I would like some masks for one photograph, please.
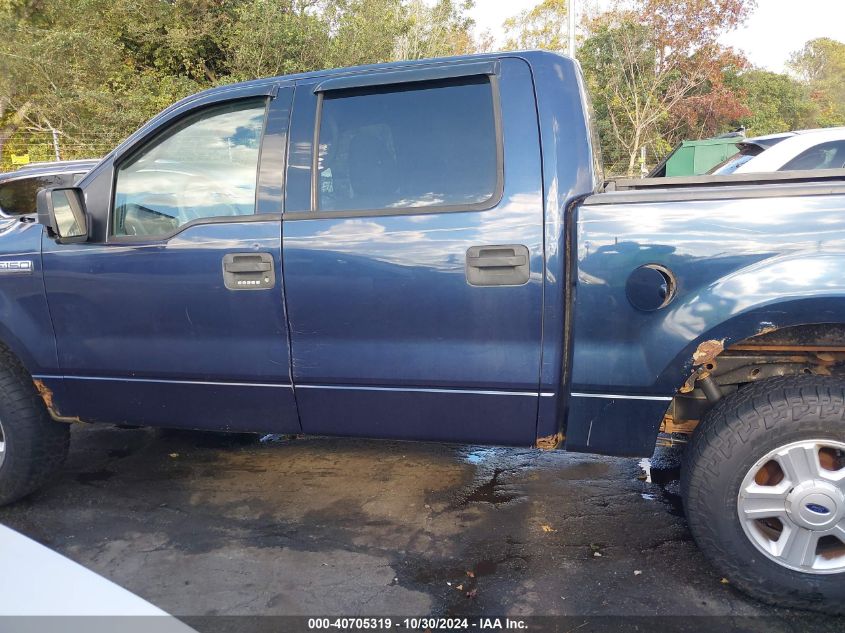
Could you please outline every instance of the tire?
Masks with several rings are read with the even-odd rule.
[[[32,381],[31,377],[11,352],[0,346],[0,433],[3,449],[0,455],[0,505],[5,505],[18,500],[33,492],[44,484],[64,462],[69,448],[69,425],[54,421],[50,416]]]
[[[842,458],[845,442],[845,381],[838,378],[811,376],[774,378],[749,385],[718,402],[696,429],[682,468],[682,493],[690,529],[701,550],[730,582],[755,598],[773,604],[845,615],[845,495],[845,471]]]

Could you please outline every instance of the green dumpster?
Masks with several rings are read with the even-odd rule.
[[[743,141],[745,137],[738,135],[728,137],[697,140],[685,140],[672,151],[648,176],[653,177],[691,176],[705,174],[712,168],[738,152],[738,148],[736,144]]]

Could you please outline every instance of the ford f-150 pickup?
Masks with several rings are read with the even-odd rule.
[[[690,529],[704,552],[733,583],[769,602],[843,612],[845,594],[845,171],[602,182],[583,80],[576,62],[547,52],[522,52],[378,65],[259,80],[213,89],[177,102],[128,138],[74,187],[43,189],[34,215],[4,220],[0,234],[0,502],[11,502],[36,489],[58,468],[68,448],[68,421],[97,422],[249,432],[300,433],[515,445],[647,457],[658,443],[687,444],[682,486]]]

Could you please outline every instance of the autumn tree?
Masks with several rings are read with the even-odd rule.
[[[728,120],[747,113],[732,90],[724,83],[723,72],[726,68],[740,67],[745,63],[742,58],[719,44],[718,37],[742,23],[754,5],[753,0],[638,0],[625,9],[617,8],[600,15],[587,24],[590,35],[581,45],[579,53],[598,110],[603,116],[600,132],[605,150],[611,156],[616,155],[619,167],[632,176],[642,147],[650,147],[655,154],[664,154],[671,145],[684,137],[712,133]]]

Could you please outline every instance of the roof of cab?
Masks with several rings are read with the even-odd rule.
[[[357,66],[318,70],[303,73],[277,76],[217,86],[188,96],[174,103],[154,116],[115,148],[108,156],[119,156],[133,146],[136,141],[144,137],[150,130],[154,129],[177,111],[225,100],[226,93],[231,93],[234,99],[253,89],[266,89],[266,94],[271,94],[273,87],[283,83],[292,84],[306,80],[417,67],[499,59],[510,57],[522,59],[534,68],[563,60],[569,63],[578,63],[570,58],[559,54],[541,50],[525,50],[523,51],[507,51],[458,56],[399,61]],[[94,168],[88,177],[93,177],[98,170]]]
[[[541,62],[545,58],[570,59],[560,54],[542,50],[520,50],[518,51],[505,51],[457,56],[395,61],[373,64],[317,70],[294,74],[270,77],[223,85],[208,89],[189,96],[176,103],[172,107],[198,99],[237,88],[259,87],[284,82],[294,82],[312,79],[344,75],[359,74],[439,64],[446,64],[514,57],[521,58],[533,65]]]

